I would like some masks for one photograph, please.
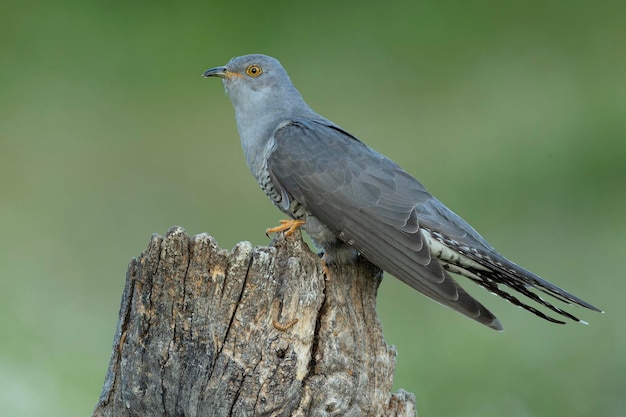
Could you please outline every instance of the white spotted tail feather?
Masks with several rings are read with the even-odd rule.
[[[588,323],[543,299],[532,290],[538,290],[566,304],[576,304],[598,312],[603,312],[592,305],[495,253],[490,255],[451,239],[447,238],[440,233],[422,228],[422,234],[429,245],[431,254],[440,262],[447,271],[467,277],[490,292],[503,298],[515,305],[520,307],[544,319],[554,323],[565,324],[565,321],[552,317],[525,303],[502,289],[501,285],[508,287],[556,313],[569,319],[584,324]]]

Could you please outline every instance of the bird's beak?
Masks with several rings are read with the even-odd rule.
[[[225,79],[228,79],[234,76],[241,77],[240,73],[234,72],[229,72],[225,66],[224,66],[212,68],[203,73],[203,78],[213,77],[217,77]]]

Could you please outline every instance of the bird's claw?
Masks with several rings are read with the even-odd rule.
[[[306,223],[302,220],[296,220],[290,219],[288,220],[280,220],[280,225],[278,226],[266,229],[266,237],[270,237],[271,232],[272,233],[284,232],[284,236],[289,236],[293,234],[300,227]]]
[[[331,272],[327,262],[326,261],[326,254],[323,254],[321,257],[322,268],[322,272],[326,281],[330,281],[331,276]]]

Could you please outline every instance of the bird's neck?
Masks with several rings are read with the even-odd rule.
[[[304,102],[299,93],[286,95],[277,95],[275,100],[268,100],[267,96],[259,92],[259,94],[248,94],[245,100],[240,100],[240,96],[233,99],[238,130],[247,164],[251,171],[256,177],[263,170],[268,151],[272,144],[274,132],[281,123],[301,117],[310,117],[317,116]]]
[[[252,120],[249,119],[250,114],[245,112],[236,112],[238,130],[244,155],[248,166],[254,175],[258,176],[264,165],[267,149],[273,136],[275,128],[275,118],[268,115],[259,115]]]

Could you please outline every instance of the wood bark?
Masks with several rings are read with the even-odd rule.
[[[300,231],[288,237],[279,233],[269,247],[253,247],[247,242],[238,243],[230,252],[219,248],[215,240],[205,233],[191,237],[180,227],[173,227],[164,238],[154,234],[145,252],[129,264],[111,358],[102,392],[93,416],[416,416],[414,396],[403,390],[391,394],[396,351],[383,340],[381,324],[375,309],[376,293],[382,277],[381,271],[362,258],[352,266],[332,267],[325,277],[321,261],[302,240]]]

